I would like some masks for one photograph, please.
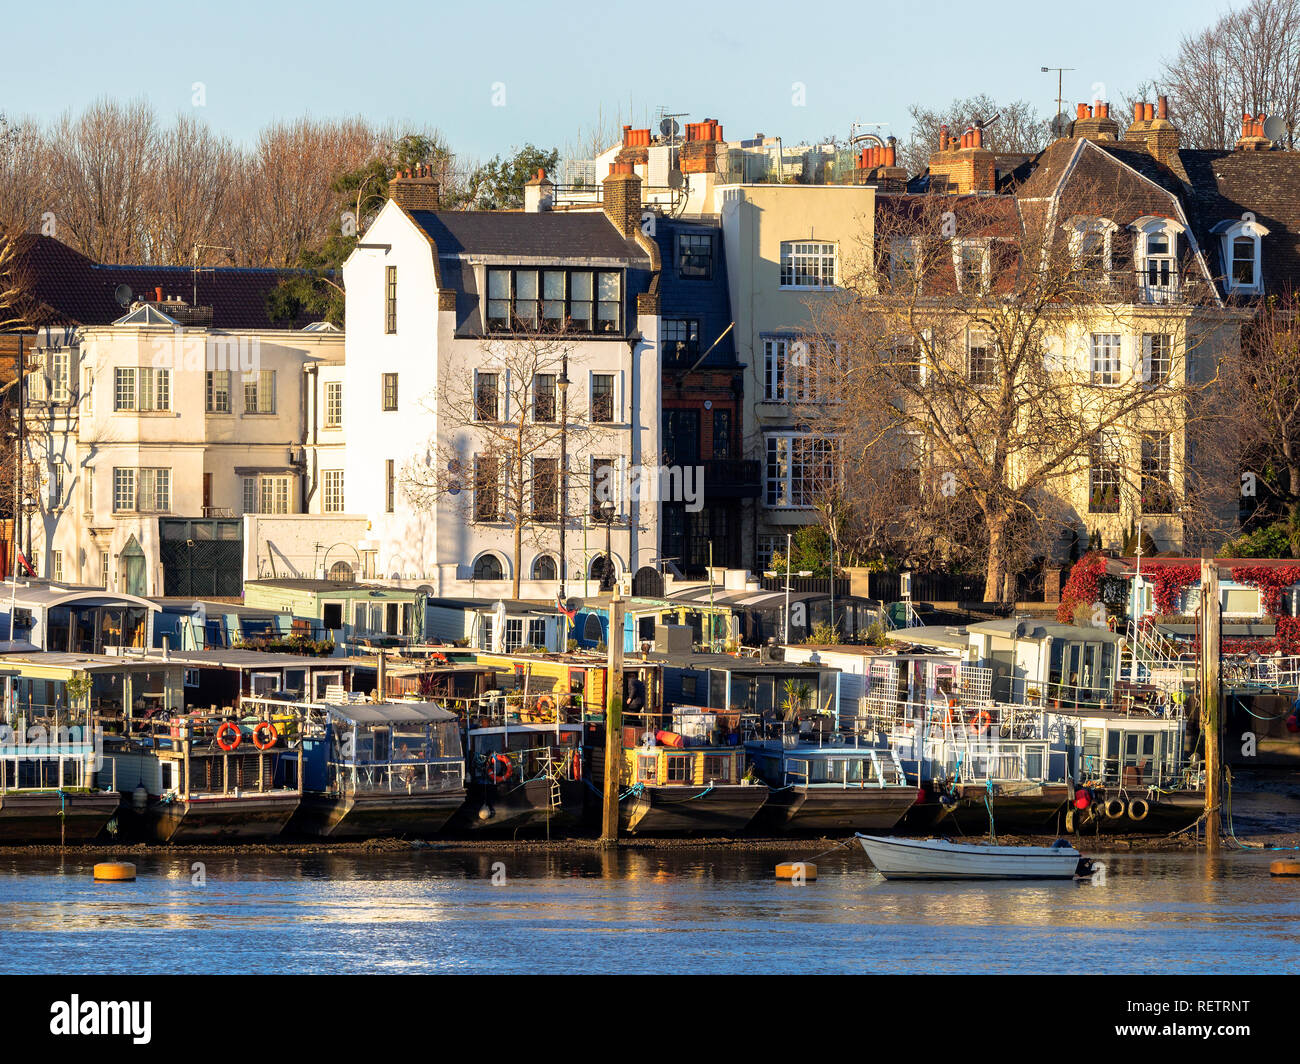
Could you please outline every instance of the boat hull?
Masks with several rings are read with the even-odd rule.
[[[61,797],[57,792],[33,792],[9,791],[0,796],[0,843],[27,843],[68,841],[85,842],[96,837],[118,810],[121,796],[116,792],[66,793]]]
[[[861,831],[868,832],[887,832],[893,830],[916,801],[916,787],[908,786],[849,788],[838,787],[796,786],[772,791],[751,825],[751,831],[795,834]]]
[[[990,796],[985,783],[957,784],[950,803],[941,802],[936,794],[927,792],[927,801],[919,803],[909,810],[903,821],[902,831],[912,834],[983,834],[989,830],[989,813],[985,801],[987,796],[992,806],[995,831],[1011,834],[1033,834],[1056,833],[1064,829],[1064,810],[1072,792],[1066,783],[1022,784],[996,784]]]
[[[216,842],[271,839],[281,835],[300,804],[300,795],[296,792],[250,796],[218,796],[207,798],[178,799],[170,802],[152,801],[143,813],[133,813],[125,817],[134,835],[162,843]]]
[[[552,780],[542,778],[520,784],[508,782],[499,785],[477,781],[467,784],[467,796],[448,827],[451,832],[480,834],[509,833],[527,829],[570,828],[581,824],[587,790],[582,781],[566,780],[560,782],[560,801],[558,807],[552,809]]]
[[[287,825],[286,832],[339,839],[387,837],[424,838],[438,834],[466,801],[466,790],[458,788],[444,792],[407,794],[369,793],[343,795],[307,794]]]
[[[1072,847],[1011,847],[963,845],[937,840],[918,840],[859,835],[857,838],[873,865],[887,879],[940,880],[1074,879],[1082,855]]]
[[[701,788],[690,786],[645,786],[623,798],[619,807],[621,830],[630,835],[686,835],[739,833],[749,826],[768,798],[768,788],[761,785],[725,784]]]
[[[1204,812],[1205,796],[1203,789],[1162,793],[1148,799],[1145,793],[1103,787],[1093,789],[1093,803],[1087,811],[1071,810],[1065,828],[1080,836],[1164,835],[1185,829],[1194,824]],[[1107,815],[1104,808],[1114,798],[1124,803],[1124,811],[1118,818]],[[1134,816],[1141,811],[1133,808],[1133,799],[1145,801],[1148,807],[1146,814],[1139,819]]]

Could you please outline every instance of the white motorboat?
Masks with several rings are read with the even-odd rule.
[[[1068,879],[1091,876],[1094,864],[1061,839],[1051,847],[960,844],[942,840],[919,840],[856,834],[857,838],[873,865],[888,879]]]

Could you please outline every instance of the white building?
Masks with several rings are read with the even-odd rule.
[[[366,568],[382,579],[428,583],[434,595],[496,596],[510,593],[514,569],[514,511],[528,515],[520,534],[522,595],[554,595],[559,565],[558,491],[542,492],[540,469],[558,469],[560,352],[567,353],[569,378],[567,574],[570,585],[602,560],[607,526],[591,523],[593,483],[613,473],[615,513],[608,531],[617,576],[655,563],[658,547],[658,504],[629,489],[641,465],[660,462],[657,247],[641,233],[640,178],[625,171],[606,178],[602,210],[556,211],[532,188],[522,212],[440,211],[436,184],[427,174],[401,175],[390,183],[390,198],[343,267],[347,299],[347,359],[343,377],[346,487],[340,507],[370,517],[370,531],[359,546]],[[511,421],[542,444],[527,449],[532,497],[511,512],[511,485],[491,475],[490,450]],[[545,347],[528,380],[520,379],[529,350]]]
[[[134,595],[240,595],[244,514],[292,514],[325,507],[313,477],[322,464],[340,466],[341,429],[307,424],[319,408],[307,400],[313,386],[323,395],[343,356],[343,333],[331,328],[240,330],[211,328],[211,309],[161,299],[138,304],[112,325],[87,326],[59,337],[45,336],[37,346],[38,371],[29,376],[26,389],[24,494],[29,497],[32,561],[41,575],[54,581],[98,585]]]

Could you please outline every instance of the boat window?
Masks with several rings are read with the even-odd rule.
[[[1084,648],[1082,671],[1080,675],[1079,685],[1083,692],[1090,693],[1094,690],[1095,682],[1096,653],[1098,648],[1095,644],[1086,644]]]
[[[1085,729],[1083,741],[1083,762],[1081,770],[1083,777],[1088,778],[1101,775],[1104,768],[1102,761],[1102,734],[1100,730],[1092,729]]]
[[[1050,653],[1049,674],[1048,681],[1054,690],[1059,690],[1059,686],[1062,682],[1062,673],[1064,658],[1065,644],[1058,640],[1053,642]]]
[[[638,755],[637,762],[637,782],[653,784],[657,781],[657,755]]]
[[[874,782],[876,778],[874,762],[869,759],[850,759],[845,761],[846,773],[845,778],[848,783]]]
[[[1116,647],[1111,644],[1103,644],[1101,648],[1101,669],[1099,677],[1099,689],[1104,695],[1113,689],[1113,666]]]
[[[792,777],[797,777],[806,782],[808,777],[809,767],[808,761],[801,759],[790,759],[787,764],[787,772]]]
[[[728,755],[706,755],[704,759],[704,780],[705,784],[714,783],[726,783],[733,782],[730,769],[732,758]]]
[[[692,782],[693,755],[666,755],[665,783],[687,783]]]
[[[1036,746],[1025,748],[1024,757],[1024,778],[1031,780],[1042,780],[1044,776],[1044,748]]]
[[[823,783],[836,781],[835,762],[827,758],[817,758],[809,761],[809,774],[807,782],[812,783]]]
[[[389,733],[387,728],[379,727],[372,729],[373,739],[373,761],[378,762],[388,762],[389,758]]]
[[[1069,689],[1066,694],[1071,698],[1077,698],[1078,694],[1081,645],[1076,643],[1070,643],[1068,651],[1068,658],[1069,664],[1066,682]]]

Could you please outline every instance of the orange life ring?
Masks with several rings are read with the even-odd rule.
[[[227,721],[218,727],[216,734],[216,741],[219,748],[226,752],[234,751],[242,742],[242,731],[234,722]],[[233,741],[227,741],[225,737],[229,733],[234,733]]]
[[[556,707],[553,699],[545,694],[537,699],[535,706],[535,711],[543,713],[553,713]]]
[[[993,722],[990,713],[986,710],[981,710],[972,717],[971,724],[972,728],[979,730],[985,730],[991,727]]]
[[[269,721],[262,721],[255,726],[252,732],[252,740],[257,749],[262,750],[268,749],[274,745],[278,738],[278,733],[273,723]]]
[[[486,768],[486,774],[493,783],[503,783],[509,780],[513,773],[513,765],[506,755],[499,753],[492,756],[488,761]]]

